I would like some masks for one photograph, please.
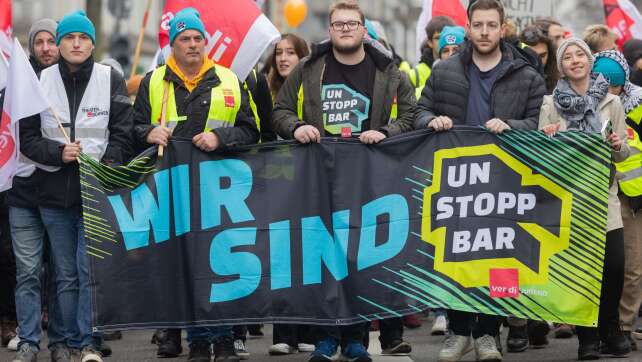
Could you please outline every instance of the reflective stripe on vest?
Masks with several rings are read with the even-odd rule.
[[[241,105],[241,91],[238,79],[232,71],[222,66],[215,65],[215,71],[221,83],[211,90],[210,106],[204,131],[207,132],[215,128],[228,127],[234,126],[237,114]],[[160,118],[162,106],[163,92],[163,83],[166,70],[166,66],[161,66],[154,70],[150,79],[149,92],[149,100],[151,107],[151,124],[160,124]],[[178,116],[174,91],[174,85],[170,84],[168,88],[168,96],[166,116],[167,127],[173,128],[180,122],[187,120],[187,116]]]
[[[74,140],[80,140],[84,153],[100,162],[106,150],[109,138],[109,120],[111,101],[110,87],[111,81],[111,68],[94,62],[90,78],[78,108],[74,124]],[[54,65],[41,72],[40,82],[59,118],[68,136],[71,137],[70,107],[58,65]],[[41,130],[44,138],[53,140],[63,144],[68,143],[59,128],[57,120],[50,111],[46,111],[41,114]],[[36,166],[50,172],[54,172],[61,168],[41,165]]]
[[[431,73],[431,69],[426,63],[420,62],[409,75],[409,78],[411,83],[415,89],[415,94],[417,99],[419,99],[427,81]]]
[[[261,127],[260,126],[260,118],[258,114],[257,107],[257,106],[253,98],[252,92],[251,91],[248,86],[247,80],[243,83],[244,89],[247,93],[249,98],[249,103],[254,116],[256,125],[259,132],[260,132]],[[258,84],[258,80],[255,69],[254,68],[249,76],[253,76],[255,80],[254,85]]]
[[[642,143],[638,134],[631,128],[627,126],[627,143],[631,150],[630,156],[625,160],[616,164],[617,174],[620,188],[624,194],[630,197],[642,196]],[[639,106],[628,114],[627,117],[639,124],[642,113],[642,106]]]

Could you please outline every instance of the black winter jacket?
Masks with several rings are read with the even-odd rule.
[[[501,48],[503,56],[501,69],[492,91],[491,98],[491,110],[493,118],[499,118],[515,129],[537,129],[540,109],[546,90],[544,81],[541,75],[526,56],[511,45],[502,41]],[[426,128],[430,121],[439,116],[449,116],[455,125],[461,125],[465,124],[469,93],[468,69],[472,63],[472,45],[467,43],[463,51],[448,59],[436,64],[418,102],[416,111],[415,128],[420,129]]]
[[[52,173],[37,168],[34,176],[37,180],[39,206],[66,208],[81,205],[79,167],[78,162],[63,163],[62,158],[63,144],[43,137],[41,131],[41,118],[39,114],[20,120],[20,149],[23,154],[32,160],[45,165],[62,167],[57,171]],[[107,148],[101,162],[114,165],[125,163],[131,156],[132,152],[131,147],[132,111],[124,79],[118,72],[112,68],[110,86],[111,101],[109,119],[109,139]],[[77,72],[71,73],[66,62],[61,57],[59,67],[70,107],[69,112],[72,124],[69,136],[72,142],[75,140],[75,130],[73,124],[93,69],[94,63],[93,56],[82,64]]]
[[[173,82],[177,111],[178,115],[187,116],[187,120],[178,124],[171,135],[175,137],[192,138],[204,131],[209,111],[211,96],[211,89],[220,85],[221,81],[216,74],[215,68],[208,70],[201,81],[191,93],[185,87],[182,81],[167,65],[164,80]],[[252,111],[249,104],[249,97],[242,84],[239,83],[241,91],[241,107],[237,114],[234,127],[224,128],[219,128],[212,130],[218,137],[220,142],[220,149],[236,146],[257,143],[259,139],[259,134]],[[137,153],[151,146],[146,141],[147,135],[155,127],[151,123],[151,107],[149,99],[149,89],[152,72],[149,72],[141,83],[134,106],[134,130]]]

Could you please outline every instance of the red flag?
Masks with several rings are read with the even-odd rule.
[[[642,16],[639,11],[630,0],[604,0],[605,17],[607,26],[618,36],[617,45],[621,48],[625,42],[633,38],[642,38]]]
[[[425,28],[432,18],[438,16],[447,16],[453,19],[457,25],[465,26],[468,20],[466,11],[465,9],[459,0],[423,0],[423,9],[418,19],[416,31],[417,31],[417,40],[416,47],[418,60],[421,55],[421,46],[426,38]]]
[[[11,0],[0,0],[0,49],[8,58],[11,52],[11,48],[12,40],[11,42],[12,30],[12,4]]]
[[[232,1],[216,0],[207,1],[197,0],[167,0],[160,25],[159,42],[161,48],[169,47],[169,22],[178,11],[188,7],[192,7],[198,10],[205,25],[207,43],[206,52],[216,63],[232,69],[240,79],[244,80],[264,52],[271,43],[280,37],[280,33],[269,20],[257,7],[254,0],[236,0]]]
[[[5,90],[5,95],[0,124],[0,192],[11,188],[12,179],[16,172],[18,164],[18,153],[19,146],[17,121],[43,111],[48,108],[48,102],[43,90],[18,40],[14,39],[9,66],[10,72],[8,73],[7,86]]]

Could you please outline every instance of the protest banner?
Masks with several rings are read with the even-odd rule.
[[[303,145],[292,142],[270,143],[211,153],[200,152],[189,140],[173,139],[161,160],[153,147],[126,166],[111,168],[84,156],[81,163],[84,228],[91,268],[92,301],[96,330],[278,322],[337,325],[414,313],[427,308],[442,308],[593,326],[597,323],[605,239],[610,157],[609,148],[598,136],[569,132],[550,138],[540,132],[513,131],[497,136],[479,128],[462,127],[446,132],[417,131],[388,139],[377,145],[362,145],[358,140],[323,138],[320,144]]]

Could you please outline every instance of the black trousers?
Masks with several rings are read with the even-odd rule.
[[[580,343],[592,343],[599,342],[599,336],[598,329],[601,331],[610,323],[615,324],[619,323],[619,306],[623,288],[624,278],[624,236],[623,229],[621,228],[607,232],[606,237],[606,242],[601,290],[598,323],[598,328],[587,327],[576,327]]]
[[[379,321],[380,329],[380,334],[379,339],[383,350],[384,348],[392,347],[392,345],[395,341],[400,342],[403,338],[403,320],[400,316],[399,318],[394,318],[384,319]]]
[[[12,244],[8,214],[8,207],[3,203],[4,196],[0,196],[0,228],[0,318],[5,320],[16,321],[15,298],[16,276],[16,267]]]
[[[292,324],[273,324],[273,344],[285,343],[296,349],[299,343],[314,344],[316,341],[313,334],[313,327],[308,325]]]
[[[455,335],[466,336],[471,336],[476,339],[485,335],[489,335],[494,337],[498,335],[500,326],[502,321],[502,317],[496,316],[451,310],[447,311],[449,322],[449,326]]]

